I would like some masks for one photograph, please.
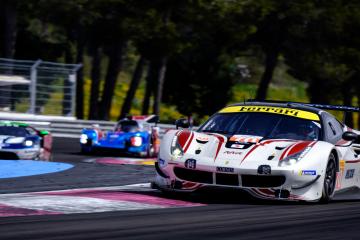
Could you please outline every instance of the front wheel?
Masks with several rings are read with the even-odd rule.
[[[326,169],[324,181],[323,185],[322,196],[320,200],[322,202],[326,203],[330,201],[335,189],[336,179],[336,159],[333,153],[331,153],[329,157],[328,163]]]

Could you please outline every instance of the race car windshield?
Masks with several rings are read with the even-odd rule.
[[[29,134],[28,133],[26,129],[21,127],[9,126],[0,126],[0,135],[12,136],[19,137],[24,137]]]
[[[208,120],[204,125],[199,128],[199,132],[211,132],[232,135],[243,135],[260,136],[265,138],[278,139],[310,140],[318,140],[321,132],[321,125],[317,122],[305,119],[276,114],[262,113],[218,113]]]
[[[128,121],[123,121],[119,122],[115,130],[115,131],[130,132],[134,132],[139,131],[139,126],[137,122],[135,121],[131,121],[132,120]]]

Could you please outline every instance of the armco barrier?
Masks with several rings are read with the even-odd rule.
[[[114,129],[116,122],[104,121],[81,120],[77,120],[72,117],[46,116],[29,114],[7,113],[0,112],[0,120],[11,121],[17,121],[31,124],[33,126],[38,129],[47,130],[51,132],[54,137],[80,138],[81,130],[85,128],[91,128],[93,124],[98,124],[102,130],[108,131]],[[175,126],[170,124],[161,124],[161,123],[157,125],[160,127],[160,137],[164,134],[166,130],[175,128]]]

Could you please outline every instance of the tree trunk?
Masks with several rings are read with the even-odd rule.
[[[131,81],[130,86],[123,104],[120,115],[118,119],[120,120],[122,118],[126,117],[127,114],[129,114],[131,108],[131,104],[134,98],[136,91],[141,80],[143,74],[143,70],[146,63],[145,57],[141,56],[138,61],[134,72],[133,77]]]
[[[154,97],[153,113],[157,115],[159,115],[160,111],[160,107],[162,98],[163,89],[165,78],[166,69],[167,65],[167,59],[166,57],[162,57],[159,62],[158,69],[158,71],[156,81],[156,87]]]
[[[114,93],[116,82],[118,75],[121,70],[123,62],[122,58],[125,46],[125,43],[121,43],[116,45],[111,49],[110,48],[109,59],[109,63],[106,76],[104,89],[103,91],[99,109],[102,109],[99,113],[100,119],[107,120],[109,120],[112,100]]]
[[[17,30],[17,8],[16,10],[17,1],[12,1],[8,0],[3,2],[3,14],[4,12],[3,20],[4,18],[3,25],[3,39],[2,43],[3,43],[2,49],[3,57],[6,58],[14,58]],[[7,105],[10,101],[10,107],[11,111],[15,111],[16,98],[16,94],[14,90],[18,89],[16,85],[12,85],[3,87],[2,96],[1,100],[0,105]],[[12,69],[9,69],[7,74],[12,74]]]
[[[78,70],[77,74],[76,91],[76,115],[77,119],[84,119],[84,91],[83,66]],[[77,50],[76,63],[80,63],[84,65],[83,62],[84,47],[85,43],[82,41],[78,40],[77,43]]]
[[[309,81],[309,85],[307,91],[310,98],[310,102],[313,103],[324,104],[328,104],[330,103],[328,95],[326,94],[328,90],[327,84],[324,84],[325,79],[313,78]],[[318,90],[321,89],[321,91]]]
[[[96,45],[92,51],[92,57],[91,78],[91,82],[90,99],[90,103],[88,117],[90,119],[99,119],[98,113],[99,101],[99,89],[100,81],[101,61],[101,48],[97,46]]]
[[[157,65],[155,61],[152,60],[149,65],[147,73],[146,82],[145,93],[143,101],[142,111],[142,115],[147,115],[149,114],[150,102],[151,97],[154,91],[154,81],[156,77],[156,69],[157,69],[156,65]]]
[[[261,101],[266,99],[268,88],[273,76],[273,74],[277,64],[277,60],[279,53],[280,52],[276,49],[272,50],[271,50],[266,53],[265,66],[265,70],[262,76],[261,81],[257,90],[257,92],[256,99]]]
[[[3,5],[4,7],[4,20],[3,51],[3,57],[8,58],[13,58],[15,53],[15,49],[17,30],[17,11],[16,9],[17,1],[11,0],[13,1],[9,0],[8,1],[4,1]]]

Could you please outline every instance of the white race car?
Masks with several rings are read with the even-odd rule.
[[[52,157],[52,138],[51,134],[47,131],[43,130],[38,130],[28,124],[24,123],[15,122],[7,121],[0,121],[0,159],[20,160],[40,160],[51,161]]]
[[[170,130],[165,134],[161,143],[159,156],[155,166],[157,174],[154,182],[157,187],[166,191],[174,191],[191,192],[203,187],[231,187],[245,190],[257,198],[270,199],[314,201],[329,201],[335,194],[354,187],[360,188],[360,150],[359,131],[352,130],[339,121],[329,113],[320,109],[328,109],[344,111],[359,111],[359,108],[351,107],[311,104],[289,103],[246,102],[242,104],[232,105],[224,108],[212,116],[196,131],[186,129],[188,123],[184,120],[177,121],[177,127],[182,127],[182,130]]]

